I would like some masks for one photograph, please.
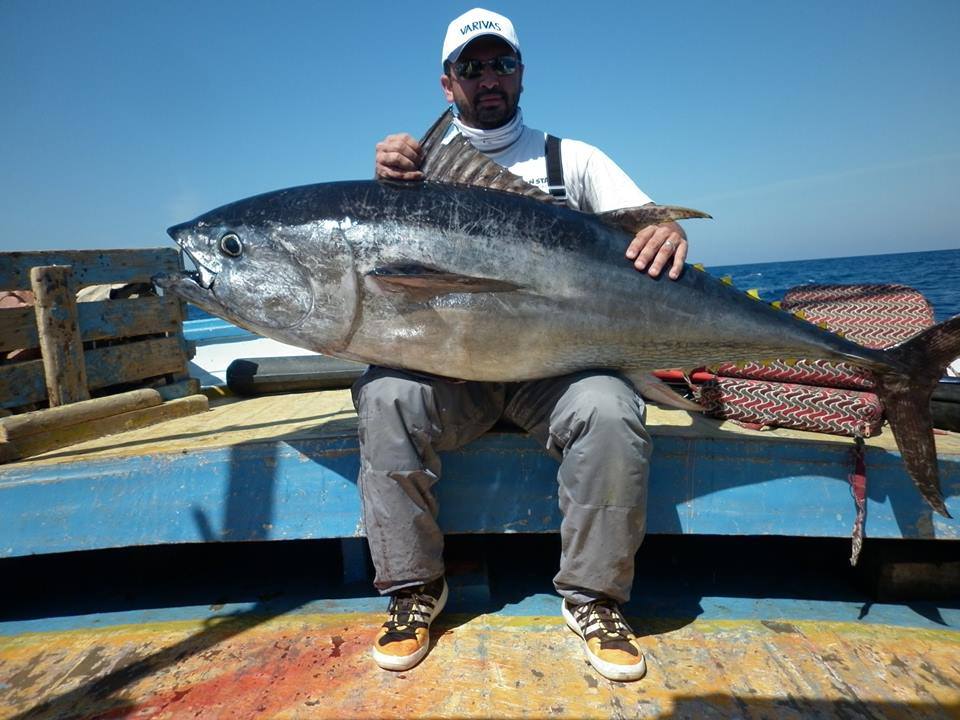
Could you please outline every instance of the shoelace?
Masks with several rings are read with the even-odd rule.
[[[434,606],[435,599],[429,595],[415,592],[402,592],[392,597],[388,610],[390,617],[383,625],[387,630],[384,640],[399,640],[415,636],[415,630],[419,627],[426,627],[428,618]]]
[[[599,600],[574,607],[574,614],[583,631],[585,638],[599,637],[602,643],[613,641],[621,641],[628,642],[632,632],[623,619],[616,604],[611,601]]]

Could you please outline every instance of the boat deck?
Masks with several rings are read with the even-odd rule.
[[[402,674],[377,669],[368,652],[381,616],[359,613],[338,615],[302,615],[262,620],[240,617],[215,622],[177,622],[76,632],[55,636],[26,636],[0,643],[0,668],[7,688],[0,690],[0,716],[12,718],[216,718],[220,717],[355,718],[462,717],[485,718],[549,717],[553,718],[630,717],[687,718],[728,717],[811,718],[844,717],[893,718],[960,717],[960,633],[897,629],[816,622],[698,621],[680,628],[644,627],[648,675],[637,683],[614,683],[595,674],[582,658],[578,639],[551,617],[447,616],[435,627],[436,648],[422,665]]]
[[[120,434],[92,440],[16,463],[24,467],[39,467],[52,464],[150,454],[205,450],[246,443],[356,433],[356,417],[348,390],[325,391],[269,395],[241,399],[220,388],[209,388],[211,411]],[[648,407],[648,424],[654,436],[767,440],[850,446],[850,438],[786,429],[773,429],[760,432],[734,424],[650,403]],[[937,431],[936,438],[938,452],[944,455],[960,455],[960,433]],[[870,447],[896,453],[896,445],[888,429],[865,442]]]
[[[627,614],[643,638],[649,673],[638,683],[607,682],[586,664],[577,638],[563,626],[550,580],[556,564],[555,463],[519,433],[496,432],[445,458],[441,520],[449,532],[451,601],[435,627],[433,651],[420,666],[403,674],[381,671],[368,651],[387,602],[371,592],[357,521],[355,418],[347,391],[215,400],[210,412],[78,445],[0,468],[0,505],[9,519],[0,530],[0,572],[18,591],[0,618],[0,718],[382,718],[387,717],[960,718],[960,605],[955,598],[882,602],[848,585],[849,532],[854,514],[845,479],[852,441],[783,430],[761,433],[677,411],[650,408],[648,420],[656,445],[651,490],[651,532],[638,557],[638,576]],[[870,492],[865,559],[896,542],[878,537],[957,538],[957,523],[930,516],[903,475],[888,434],[867,441]],[[948,433],[937,438],[946,495],[956,514],[960,512],[960,438]],[[920,556],[957,544],[910,540],[921,545]],[[146,578],[147,592],[129,587],[135,577]],[[835,536],[740,538],[750,534]]]
[[[627,613],[641,637],[648,663],[647,677],[635,683],[613,683],[596,674],[584,660],[578,638],[561,624],[558,598],[549,587],[557,556],[542,538],[501,536],[483,566],[469,563],[485,553],[456,546],[448,559],[451,599],[434,628],[432,652],[417,668],[399,674],[381,671],[368,652],[387,603],[366,584],[345,585],[317,579],[317,566],[331,560],[324,542],[241,544],[232,557],[200,556],[183,548],[165,557],[142,547],[124,558],[111,551],[39,559],[43,566],[31,574],[19,572],[31,558],[14,558],[13,578],[43,583],[58,565],[67,577],[35,592],[41,602],[26,600],[0,620],[0,717],[36,720],[58,718],[559,718],[957,718],[960,712],[960,605],[955,601],[875,602],[845,582],[851,572],[837,540],[782,539],[779,548],[733,547],[717,541],[679,549],[690,538],[651,538],[638,555],[638,577]],[[128,577],[138,566],[151,590],[131,589]],[[54,596],[81,576],[93,582],[89,588]]]
[[[348,390],[215,400],[206,412],[64,448],[28,460],[0,465],[0,557],[156,544],[269,539],[353,538],[362,536],[356,480],[359,464],[355,417]],[[853,468],[852,439],[786,430],[758,432],[681,411],[649,406],[647,423],[654,440],[647,531],[656,534],[770,535],[849,537],[856,513],[847,479]],[[437,487],[441,526],[450,533],[556,532],[560,519],[556,496],[556,463],[533,440],[518,432],[494,431],[458,451],[443,455],[444,477]],[[866,537],[960,539],[960,524],[932,513],[913,486],[888,431],[866,441],[868,488]],[[960,517],[960,434],[937,435],[941,483],[948,507]]]

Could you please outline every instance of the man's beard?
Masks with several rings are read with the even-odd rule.
[[[512,101],[504,91],[492,90],[480,93],[474,96],[472,105],[465,107],[458,105],[458,110],[461,117],[468,125],[482,129],[494,129],[503,126],[514,117],[518,104],[519,96]],[[504,102],[504,106],[488,107],[480,106],[479,101],[489,96],[494,96],[502,98]]]

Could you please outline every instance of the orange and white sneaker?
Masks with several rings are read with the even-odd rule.
[[[424,658],[429,650],[429,629],[432,622],[444,607],[448,597],[446,580],[442,577],[427,584],[403,589],[392,595],[388,609],[389,616],[378,633],[373,645],[373,657],[381,668],[394,671],[403,671],[412,668]]]
[[[589,662],[600,674],[611,680],[630,681],[642,678],[646,671],[645,659],[636,636],[625,620],[617,603],[608,599],[601,599],[575,606],[564,599],[562,605],[562,614],[569,628],[578,634],[583,640],[584,651]]]

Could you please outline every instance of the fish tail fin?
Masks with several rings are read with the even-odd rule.
[[[940,488],[932,419],[929,400],[946,366],[960,355],[960,314],[951,319],[927,329],[900,344],[883,351],[892,366],[876,371],[878,376],[878,392],[894,437],[900,450],[906,467],[922,495],[933,509],[945,517],[950,517]]]

